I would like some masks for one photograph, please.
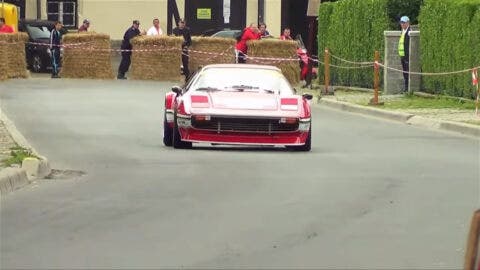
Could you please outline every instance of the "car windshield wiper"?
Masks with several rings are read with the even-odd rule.
[[[277,92],[275,90],[267,89],[263,89],[261,90],[270,94],[273,94]]]
[[[214,87],[199,87],[201,88],[197,88],[196,91],[220,91],[222,90]]]
[[[259,87],[252,86],[246,85],[233,85],[235,86],[226,87],[226,88],[242,91],[244,90],[259,89]]]

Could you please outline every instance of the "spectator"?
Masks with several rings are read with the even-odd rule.
[[[261,36],[261,38],[268,38],[273,37],[269,34],[268,30],[266,30],[267,27],[265,23],[260,23],[259,25],[259,29]]]
[[[78,30],[78,33],[84,32],[88,32],[88,29],[90,25],[90,21],[88,19],[84,19],[83,22],[83,23]]]
[[[52,30],[50,34],[50,47],[52,66],[52,78],[60,78],[58,74],[59,72],[60,61],[60,57],[61,43],[62,35],[61,31],[63,26],[60,21],[56,21],[55,26]]]
[[[402,68],[404,72],[403,74],[404,80],[404,85],[403,92],[407,92],[408,90],[409,78],[409,50],[410,38],[409,34],[410,30],[410,21],[408,17],[404,16],[400,18],[400,22],[402,29],[402,33],[399,40],[398,48],[398,52],[401,59]]]
[[[236,46],[236,62],[239,63],[246,63],[247,54],[248,50],[247,42],[250,40],[257,40],[261,38],[260,32],[256,24],[252,23],[250,26],[244,29],[240,38],[241,39],[237,41]]]
[[[125,32],[121,46],[122,52],[122,58],[118,71],[117,79],[126,79],[125,74],[128,70],[131,63],[132,46],[130,40],[135,37],[141,35],[141,33],[139,29],[140,23],[138,20],[134,20],[132,26],[128,29]]]
[[[5,18],[1,17],[0,18],[0,33],[13,33],[14,31],[12,27],[5,24]]]
[[[159,19],[157,18],[156,17],[153,21],[153,26],[147,31],[147,35],[150,36],[159,36],[163,35],[163,32],[159,25]]]
[[[181,69],[186,81],[188,80],[190,75],[189,66],[189,49],[188,49],[192,42],[191,37],[190,30],[186,25],[184,20],[180,19],[177,24],[178,26],[174,28],[172,32],[176,36],[183,36],[184,40],[182,44],[182,65]]]
[[[283,33],[280,38],[282,40],[292,40],[291,33],[290,27],[289,29],[288,27],[284,29]]]

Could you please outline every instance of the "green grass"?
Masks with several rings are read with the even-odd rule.
[[[14,164],[21,164],[24,159],[30,157],[36,157],[36,156],[32,154],[30,150],[17,146],[15,147],[10,148],[11,152],[11,157],[7,159],[3,160],[3,162],[6,166],[10,166]]]
[[[462,100],[448,97],[436,97],[430,98],[414,96],[409,95],[405,95],[404,97],[399,99],[391,100],[386,101],[384,107],[390,109],[448,109],[471,110],[475,109],[475,101]]]

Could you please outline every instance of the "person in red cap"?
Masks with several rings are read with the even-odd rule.
[[[236,46],[236,62],[239,63],[246,63],[247,53],[248,49],[247,42],[250,40],[256,40],[261,39],[261,35],[259,30],[256,24],[252,23],[250,26],[244,29],[242,34],[239,40],[237,41]]]
[[[12,27],[5,24],[5,18],[1,17],[0,20],[0,33],[13,33],[14,31]]]

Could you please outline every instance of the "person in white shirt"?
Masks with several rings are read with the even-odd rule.
[[[147,31],[147,35],[150,36],[159,36],[163,35],[163,32],[159,25],[159,19],[157,18],[156,17],[153,21],[153,26]]]

